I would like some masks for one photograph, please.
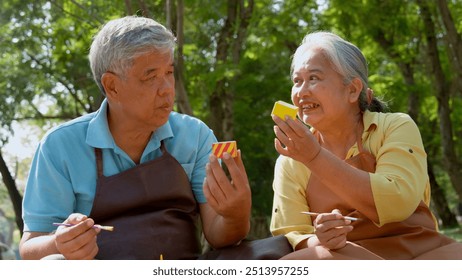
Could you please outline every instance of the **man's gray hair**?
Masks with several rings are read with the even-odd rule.
[[[139,56],[152,51],[156,51],[163,54],[169,52],[173,55],[174,49],[176,44],[176,40],[172,32],[156,21],[148,18],[135,16],[128,16],[107,22],[94,37],[90,50],[89,57],[90,65],[93,77],[101,91],[105,96],[105,91],[102,85],[101,80],[103,74],[109,71],[121,76],[125,76],[127,71],[133,64],[133,60]]]

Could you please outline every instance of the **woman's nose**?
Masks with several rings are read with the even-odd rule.
[[[294,88],[293,96],[294,94],[298,99],[302,99],[304,97],[311,95],[311,92],[308,86],[308,83],[303,83],[300,87]]]

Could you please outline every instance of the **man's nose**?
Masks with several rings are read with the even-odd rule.
[[[164,77],[162,80],[160,87],[158,89],[158,94],[161,96],[165,96],[165,95],[173,93],[175,90],[175,86],[174,79],[172,79],[168,77]]]

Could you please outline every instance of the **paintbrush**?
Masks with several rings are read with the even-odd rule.
[[[114,229],[114,227],[112,226],[93,225],[93,228],[100,228],[98,229],[109,231],[113,231]],[[54,226],[64,226],[69,227],[74,226],[74,224],[60,223],[53,223]]]
[[[352,221],[358,221],[362,219],[348,216],[343,216],[344,219]],[[316,216],[320,214],[321,213],[311,212],[302,212],[300,213],[309,215],[313,216]]]

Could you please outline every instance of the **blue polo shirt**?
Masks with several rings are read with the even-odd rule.
[[[107,101],[104,100],[99,110],[75,119],[58,126],[49,131],[40,142],[34,156],[25,190],[23,204],[24,231],[49,232],[55,230],[52,222],[62,222],[72,213],[90,214],[96,189],[97,173],[94,148],[101,148],[103,152],[103,172],[105,176],[111,176],[136,166],[129,156],[117,146],[109,130],[107,119]],[[206,126],[203,122],[190,116],[172,112],[166,124],[156,130],[152,135],[141,157],[141,163],[149,161],[161,156],[160,144],[163,139],[166,149],[181,164],[189,178],[195,198],[200,203],[206,202],[203,192],[202,186],[205,175],[205,166],[208,162],[212,144],[216,139],[211,129]]]

